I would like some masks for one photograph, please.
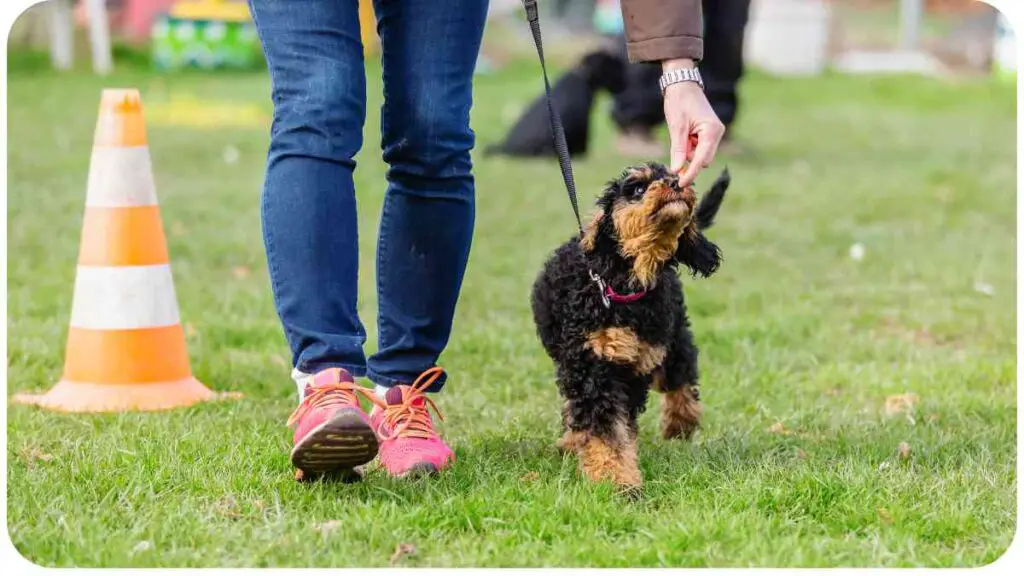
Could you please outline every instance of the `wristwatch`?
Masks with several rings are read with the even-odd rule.
[[[659,86],[663,97],[666,88],[670,85],[682,82],[695,82],[704,90],[704,84],[698,68],[678,68],[665,71],[659,79]]]

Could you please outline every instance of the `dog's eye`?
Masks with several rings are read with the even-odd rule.
[[[647,188],[642,184],[636,184],[629,187],[629,192],[630,196],[637,198],[642,196]]]

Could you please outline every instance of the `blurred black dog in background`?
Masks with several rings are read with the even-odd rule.
[[[595,96],[599,90],[604,89],[615,95],[625,88],[626,62],[618,55],[603,51],[596,51],[585,55],[576,66],[557,80],[552,87],[552,102],[562,120],[569,152],[571,156],[585,155],[588,148],[590,116]],[[531,104],[512,128],[502,143],[490,146],[485,151],[486,155],[499,154],[524,157],[554,155],[554,149],[545,95],[541,94]]]

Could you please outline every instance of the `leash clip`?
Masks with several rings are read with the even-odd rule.
[[[605,308],[610,308],[611,303],[607,292],[606,285],[602,279],[596,274],[592,270],[588,270],[591,280],[597,284],[602,302]]]

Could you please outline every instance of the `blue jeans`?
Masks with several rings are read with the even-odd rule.
[[[356,204],[353,184],[354,158],[361,146],[366,107],[366,82],[356,0],[248,0],[270,70],[274,111],[262,204],[263,232],[274,299],[297,369],[309,374],[336,366],[383,386],[411,383],[421,372],[433,366],[449,340],[453,317],[470,250],[474,218],[474,182],[470,154],[475,139],[468,122],[472,100],[472,79],[486,19],[487,0],[374,0],[381,42],[384,90],[381,126],[383,157],[389,167],[377,248],[379,351],[367,360],[363,348],[367,335],[357,312],[358,241]],[[429,391],[438,391],[445,380],[441,377]]]

